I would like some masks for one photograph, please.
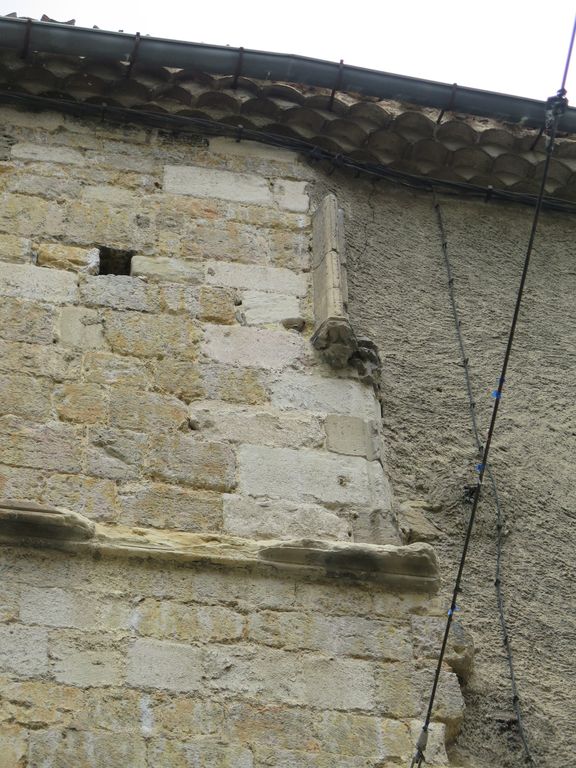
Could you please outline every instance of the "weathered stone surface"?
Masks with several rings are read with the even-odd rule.
[[[80,439],[76,428],[71,426],[54,422],[39,424],[8,415],[0,418],[0,462],[9,464],[46,470],[56,470],[62,472],[78,472],[80,468]]]
[[[308,195],[306,193],[307,182],[280,179],[276,179],[273,184],[273,193],[274,199],[281,209],[297,213],[305,213],[308,211],[309,203]]]
[[[155,434],[159,432],[173,431],[187,421],[187,408],[181,401],[171,395],[163,395],[150,392],[143,392],[139,389],[117,386],[110,390],[110,426],[122,429],[129,429],[141,432],[147,432]]]
[[[101,631],[97,634],[84,635],[68,630],[61,630],[57,635],[52,634],[50,644],[50,654],[52,673],[55,679],[60,682],[81,687],[96,687],[113,685],[122,680],[123,664],[122,656],[118,650],[113,649],[103,636]]]
[[[200,291],[200,319],[205,322],[225,324],[229,325],[235,323],[236,319],[236,296],[237,292],[233,289],[225,288],[203,286]]]
[[[202,373],[206,366],[201,367],[189,361],[169,359],[164,358],[154,364],[153,380],[155,387],[161,392],[173,394],[180,399],[187,402],[201,397],[206,393]]]
[[[343,218],[342,212],[338,207],[337,198],[332,194],[327,194],[321,201],[312,217],[312,239],[313,267],[318,266],[324,257],[331,252],[338,254],[339,259],[342,263],[345,258],[345,248]]]
[[[41,377],[45,377],[57,381],[69,379],[79,379],[81,370],[81,355],[67,349],[63,349],[54,345],[44,345],[12,342],[0,340],[0,371],[25,374]]]
[[[253,753],[247,746],[240,744],[234,744],[223,742],[218,736],[197,738],[184,742],[159,739],[152,740],[149,749],[150,758],[157,768],[188,768],[192,765],[196,768],[254,768]]]
[[[409,628],[407,623],[400,624],[389,621],[378,621],[357,617],[328,617],[292,612],[280,612],[262,611],[250,618],[247,637],[256,642],[276,647],[283,647],[287,650],[301,650],[322,651],[331,655],[341,655],[390,661],[406,661],[412,659],[412,647]]]
[[[147,312],[159,311],[160,305],[160,300],[155,286],[149,286],[141,280],[125,275],[99,275],[94,277],[88,277],[80,283],[80,295],[82,304],[92,307],[108,307],[118,310],[133,310]]]
[[[273,404],[281,408],[295,408],[324,413],[330,413],[355,416],[366,419],[379,419],[379,408],[372,388],[350,379],[337,379],[296,373],[289,371],[277,377],[271,386]]]
[[[444,723],[432,722],[428,731],[428,741],[425,754],[426,762],[430,767],[441,766],[447,766],[451,765],[446,753],[446,748],[445,744],[446,736]],[[422,721],[415,720],[409,722],[410,730],[410,737],[411,745],[413,752],[417,740],[420,735],[422,728]]]
[[[73,306],[62,307],[57,329],[59,340],[64,346],[85,349],[98,349],[106,346],[103,331],[102,318],[96,310]]]
[[[106,391],[98,384],[66,382],[55,389],[55,404],[58,415],[61,420],[83,423],[95,423],[105,421],[108,415],[108,399]]]
[[[331,451],[345,455],[362,456],[371,461],[378,457],[378,439],[377,422],[369,421],[353,416],[349,416],[329,414],[325,419],[326,441],[326,447]]]
[[[219,531],[222,527],[222,499],[220,494],[209,491],[198,490],[158,483],[142,485],[125,485],[120,489],[119,502],[121,510],[120,521],[126,525],[140,525],[158,528],[168,528],[194,532]]]
[[[29,587],[22,590],[20,601],[20,620],[26,624],[36,624],[55,627],[96,630],[124,629],[129,625],[131,610],[127,604],[121,600],[101,599],[96,603],[87,600],[83,593],[70,589]]]
[[[457,677],[453,672],[443,671],[441,674],[432,715],[433,719],[443,722],[446,727],[446,743],[449,744],[453,742],[459,732],[464,714],[465,705]],[[430,691],[433,680],[434,668],[417,670],[414,674],[414,685],[421,691]],[[419,712],[423,717],[428,701],[425,695]]]
[[[7,723],[0,725],[0,743],[2,747],[0,754],[0,768],[11,768],[26,764],[23,762],[27,759],[28,745],[28,732],[23,729],[20,725],[12,725]]]
[[[185,318],[168,315],[147,315],[136,313],[107,312],[105,316],[105,335],[113,350],[120,353],[142,357],[160,357],[173,355],[187,359],[194,359],[196,355],[196,346],[199,339],[199,328],[194,322]]]
[[[49,419],[51,414],[51,385],[47,380],[25,375],[12,374],[0,375],[0,415],[10,414],[44,422]]]
[[[42,768],[46,766],[66,768],[73,766],[83,766],[83,768],[125,768],[130,764],[143,766],[146,762],[146,743],[144,739],[133,735],[124,735],[121,739],[115,734],[104,731],[86,731],[49,729],[32,733],[30,739],[30,768]]]
[[[116,505],[117,495],[115,483],[107,479],[97,478],[74,474],[52,474],[47,478],[42,498],[47,502],[56,506],[67,508],[94,520],[105,522],[115,521],[118,516],[118,511]]]
[[[322,750],[333,755],[352,756],[364,755],[380,761],[390,761],[389,766],[407,756],[412,749],[408,728],[405,723],[394,720],[369,716],[347,712],[328,711],[321,714],[314,724],[313,730],[317,735]]]
[[[0,234],[0,260],[4,261],[20,263],[31,263],[33,259],[31,239],[23,238],[7,234]]]
[[[104,352],[89,352],[84,355],[82,368],[85,380],[99,384],[111,384],[138,387],[142,389],[146,388],[152,377],[144,362],[136,358],[118,355],[102,351]]]
[[[235,459],[233,451],[226,444],[215,442],[203,442],[194,436],[177,433],[176,434],[158,437],[153,444],[150,457],[150,471],[153,476],[169,482],[178,482],[191,486],[213,490],[228,491],[235,485]]]
[[[350,525],[334,513],[318,505],[279,501],[259,500],[243,496],[226,494],[223,498],[224,506],[223,530],[232,535],[250,538],[264,538],[291,539],[297,537],[347,540],[351,534]]]
[[[44,480],[43,476],[35,469],[31,469],[25,468],[0,465],[0,497],[4,499],[21,500],[30,500],[39,498]]]
[[[207,325],[203,350],[206,355],[217,362],[235,365],[244,365],[267,369],[281,369],[294,362],[305,354],[305,344],[297,334],[283,331],[244,327],[236,327],[228,328],[224,326],[212,325]]]
[[[16,194],[4,194],[0,208],[0,228],[13,234],[29,238],[43,237],[48,238],[61,235],[64,215],[63,207],[54,201],[48,201],[36,196]]]
[[[36,266],[24,264],[7,264],[0,261],[0,296],[58,304],[75,303],[78,293],[77,278],[74,274],[61,270],[44,269]]]
[[[324,436],[320,420],[310,414],[287,414],[270,408],[244,406],[218,401],[203,401],[189,405],[188,413],[193,429],[204,437],[236,443],[250,443],[256,445],[265,445],[289,447],[322,447]]]
[[[241,289],[253,289],[256,285],[260,291],[264,291],[299,297],[307,294],[307,275],[287,269],[278,267],[266,267],[213,261],[205,263],[205,279],[208,284]]]
[[[148,290],[158,290],[160,308],[162,312],[179,314],[180,313],[187,315],[192,318],[198,318],[200,308],[199,297],[199,290],[197,286],[182,282],[178,283],[158,282],[157,284],[148,286]]]
[[[433,541],[437,539],[442,535],[440,530],[424,514],[425,505],[417,502],[406,502],[401,504],[398,513],[398,527],[406,544],[415,541]]]
[[[240,309],[245,320],[248,325],[257,325],[269,323],[278,323],[290,318],[298,318],[301,314],[298,298],[292,295],[285,295],[252,290],[243,292],[242,297],[242,304]]]
[[[256,174],[236,173],[224,170],[198,167],[176,166],[167,165],[164,170],[164,189],[167,193],[189,195],[200,198],[217,198],[225,200],[262,205],[271,204],[273,200],[267,181]]]
[[[136,607],[132,614],[132,624],[138,628],[139,635],[165,640],[174,640],[192,643],[205,643],[239,641],[242,637],[244,632],[245,616],[224,606],[201,606],[177,603],[173,601],[145,600]]]
[[[204,392],[209,399],[218,399],[235,403],[255,404],[268,402],[269,398],[266,386],[266,377],[263,371],[256,368],[235,367],[213,362],[201,367],[200,373],[203,384],[202,395]]]
[[[72,511],[33,502],[9,501],[0,502],[0,514],[1,532],[7,543],[12,543],[23,538],[34,538],[52,542],[65,541],[83,541],[91,538],[94,534],[95,526],[90,520]]]
[[[296,501],[326,503],[331,504],[368,506],[372,504],[372,483],[369,472],[369,463],[359,457],[344,457],[303,449],[297,451],[285,448],[266,448],[250,445],[243,445],[238,449],[239,465],[239,487],[241,492],[254,496],[264,496],[274,498],[283,498]]]
[[[203,686],[203,651],[198,648],[176,643],[149,639],[139,639],[130,646],[128,653],[127,682],[133,686],[143,688],[152,688],[192,692],[199,691]]]
[[[94,275],[98,274],[100,259],[100,254],[97,248],[87,249],[64,245],[60,243],[42,243],[35,246],[38,266]]]
[[[54,307],[16,299],[4,298],[0,303],[0,337],[8,340],[44,344],[50,344],[53,340],[56,311]]]
[[[134,277],[145,277],[150,280],[154,281],[189,282],[197,284],[203,280],[203,268],[196,263],[159,256],[151,257],[137,255],[132,258],[131,265],[131,275]]]
[[[83,154],[76,150],[66,147],[60,147],[43,144],[23,143],[16,144],[12,147],[11,154],[14,159],[18,159],[56,163],[61,163],[77,165],[81,165],[85,162]]]
[[[85,454],[85,470],[89,475],[114,479],[131,479],[139,475],[147,449],[148,439],[146,435],[134,431],[113,429],[106,427],[91,427],[88,432],[88,441]]]
[[[37,627],[29,627],[19,624],[0,625],[0,671],[9,672],[25,677],[41,676],[48,671],[47,631],[43,628]]]
[[[445,657],[445,661],[460,678],[467,680],[470,673],[474,656],[474,642],[471,633],[458,621],[452,621]],[[432,616],[414,616],[411,621],[414,640],[415,654],[422,657],[436,659],[438,657],[446,624],[445,619]]]

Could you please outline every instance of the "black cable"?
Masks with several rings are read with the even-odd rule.
[[[534,765],[534,760],[530,750],[524,726],[514,668],[513,657],[505,613],[501,574],[501,561],[502,555],[504,518],[495,476],[489,464],[486,464],[486,473],[489,479],[496,508],[496,554],[495,585],[499,617],[503,642],[505,648],[511,685],[512,702],[516,718],[519,733],[527,762]],[[434,207],[436,212],[441,239],[441,243],[448,280],[448,289],[467,390],[472,430],[479,456],[482,454],[482,444],[479,431],[474,398],[471,382],[469,360],[462,335],[461,324],[454,288],[454,279],[449,256],[447,239],[441,207],[435,191],[433,190]]]
[[[13,91],[0,90],[0,103],[26,106],[30,108],[55,110],[78,117],[88,116],[124,125],[128,122],[166,130],[189,132],[193,135],[226,136],[237,139],[241,127],[241,139],[256,141],[272,146],[290,149],[305,155],[312,161],[325,161],[336,167],[350,170],[401,185],[430,192],[432,180],[436,187],[459,196],[463,195],[486,200],[490,198],[533,206],[538,198],[534,195],[461,182],[439,179],[431,179],[393,169],[378,163],[360,161],[346,155],[329,151],[304,140],[202,118],[118,107],[104,104],[96,104],[20,93]],[[541,204],[547,209],[572,214],[576,213],[576,203],[548,196]]]
[[[473,497],[473,501],[449,610],[427,710],[422,730],[416,743],[416,751],[412,759],[411,768],[420,767],[424,761],[430,723],[441,671],[454,612],[457,607],[457,600],[478,506],[481,496],[482,486],[487,464],[513,344],[526,281],[542,206],[548,174],[554,146],[559,118],[566,108],[565,90],[563,85],[555,96],[548,98],[546,105],[546,117],[547,137],[546,156],[529,239],[518,290],[500,376],[497,388],[494,392],[494,403],[489,427],[482,454],[482,462],[477,466],[478,478]],[[576,20],[575,18],[567,59],[568,63],[570,59],[576,31]],[[565,82],[567,71],[566,65],[563,80]]]

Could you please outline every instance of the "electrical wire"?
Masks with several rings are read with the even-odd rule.
[[[576,32],[576,18],[575,18],[561,87],[556,94],[547,100],[545,119],[547,138],[545,161],[517,295],[497,389],[493,392],[494,402],[489,426],[483,449],[481,463],[477,464],[478,479],[476,484],[462,552],[459,564],[437,665],[423,727],[416,743],[416,750],[411,762],[411,768],[421,767],[424,760],[433,708],[454,613],[457,608],[457,600],[477,511],[481,496],[482,486],[487,464],[513,344],[532,253],[544,197],[546,184],[554,147],[559,117],[565,110],[567,105],[565,84]]]
[[[525,730],[515,674],[512,649],[510,644],[504,604],[501,574],[501,566],[503,543],[504,516],[495,477],[491,467],[487,463],[486,474],[490,482],[496,510],[496,551],[495,585],[499,619],[507,660],[511,685],[512,701],[521,742],[527,762],[533,765],[534,761],[528,742]],[[455,295],[453,274],[449,255],[447,237],[441,207],[435,191],[433,190],[433,201],[437,217],[447,277],[449,295],[467,391],[472,431],[479,456],[482,456],[482,442],[480,436],[470,373],[469,361],[462,334],[460,317]]]
[[[204,118],[81,102],[22,93],[0,89],[0,103],[39,109],[54,110],[79,117],[87,116],[101,120],[123,125],[131,123],[193,135],[222,136],[234,138],[238,141],[248,140],[298,152],[304,155],[312,162],[329,162],[333,169],[339,168],[411,188],[431,192],[431,179],[390,168],[378,163],[361,161],[344,154],[332,152],[304,140]],[[492,199],[533,206],[537,201],[537,195],[449,180],[433,179],[434,185],[445,193],[487,200]],[[558,198],[546,197],[541,205],[547,209],[572,214],[576,214],[576,203]]]

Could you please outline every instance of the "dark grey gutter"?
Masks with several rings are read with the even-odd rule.
[[[177,41],[144,36],[140,38],[124,33],[77,27],[62,24],[4,17],[0,17],[0,48],[16,49],[24,55],[34,51],[53,54],[80,56],[106,62],[129,61],[136,51],[137,64],[192,69],[222,75],[241,74],[254,79],[288,82],[355,93],[365,96],[396,100],[444,110],[489,117],[540,128],[544,115],[544,103],[536,100],[424,80],[300,56]],[[570,107],[560,121],[560,131],[569,133],[576,132],[576,109]]]

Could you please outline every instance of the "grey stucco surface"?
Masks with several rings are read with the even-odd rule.
[[[527,734],[537,765],[570,764],[574,749],[572,688],[576,679],[572,657],[576,632],[573,565],[576,509],[573,478],[576,441],[576,218],[544,212],[538,234],[491,457],[506,518],[502,567],[507,616]],[[464,486],[474,481],[475,450],[436,217],[430,194],[336,175],[319,179],[316,195],[334,191],[345,211],[351,320],[355,329],[377,341],[383,361],[382,402],[388,468],[397,502],[424,500],[435,510],[427,515],[443,533],[436,545],[440,556],[446,602],[454,579],[470,507],[464,500]],[[532,217],[530,207],[441,197],[464,337],[468,352],[481,432],[486,433],[492,404],[490,394],[497,384]],[[513,714],[507,665],[501,637],[495,596],[496,522],[493,500],[487,490],[481,503],[463,581],[460,620],[474,635],[476,650],[473,675],[464,687],[467,708],[463,730],[451,752],[456,764],[479,768],[518,768],[525,765]]]

